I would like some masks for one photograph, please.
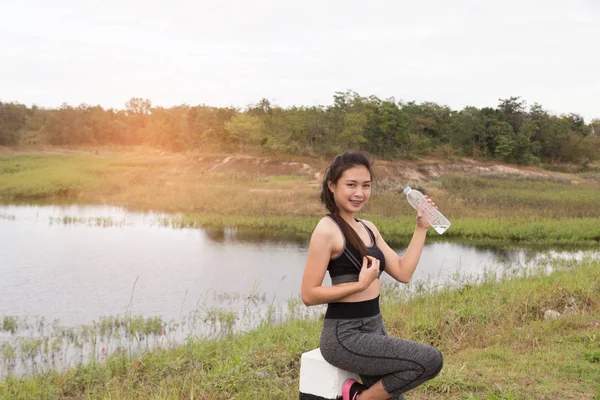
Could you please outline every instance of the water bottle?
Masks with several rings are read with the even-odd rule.
[[[409,187],[405,187],[404,192],[410,205],[419,211],[421,214],[436,231],[438,234],[442,234],[449,228],[451,224],[447,218],[433,206],[429,203],[422,193]]]

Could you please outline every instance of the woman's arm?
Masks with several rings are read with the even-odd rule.
[[[396,256],[397,262],[393,263],[389,271],[386,264],[386,272],[396,280],[403,283],[409,283],[415,271],[421,256],[427,232],[427,228],[422,227],[417,224],[410,243],[403,257],[399,257],[396,252],[390,249],[394,254]],[[386,256],[386,261],[387,263],[387,254]]]
[[[363,267],[359,276],[359,281],[345,284],[330,286],[322,286],[323,281],[332,252],[334,236],[333,230],[329,229],[322,220],[317,226],[312,234],[302,281],[301,292],[302,300],[307,306],[320,304],[324,304],[340,300],[352,294],[364,291],[373,281],[377,276],[378,268],[367,268],[367,262],[366,257],[363,261]]]
[[[386,265],[385,271],[396,280],[402,283],[409,283],[414,273],[420,259],[429,225],[425,219],[418,215],[417,222],[411,241],[402,259],[398,255],[385,241],[375,226],[375,225],[368,221],[366,221],[375,234],[377,246],[381,249],[385,257]]]

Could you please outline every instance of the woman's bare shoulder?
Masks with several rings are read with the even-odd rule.
[[[331,238],[335,235],[337,228],[336,224],[330,216],[324,216],[318,223],[313,231],[313,235],[324,236]]]

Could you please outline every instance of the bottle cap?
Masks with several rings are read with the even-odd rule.
[[[408,195],[412,190],[411,188],[407,186],[404,190],[404,194]]]

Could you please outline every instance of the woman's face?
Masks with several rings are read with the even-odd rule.
[[[338,209],[343,210],[349,213],[357,213],[368,201],[371,194],[371,175],[365,166],[355,166],[343,172],[336,184],[330,182],[328,186],[332,192]]]

